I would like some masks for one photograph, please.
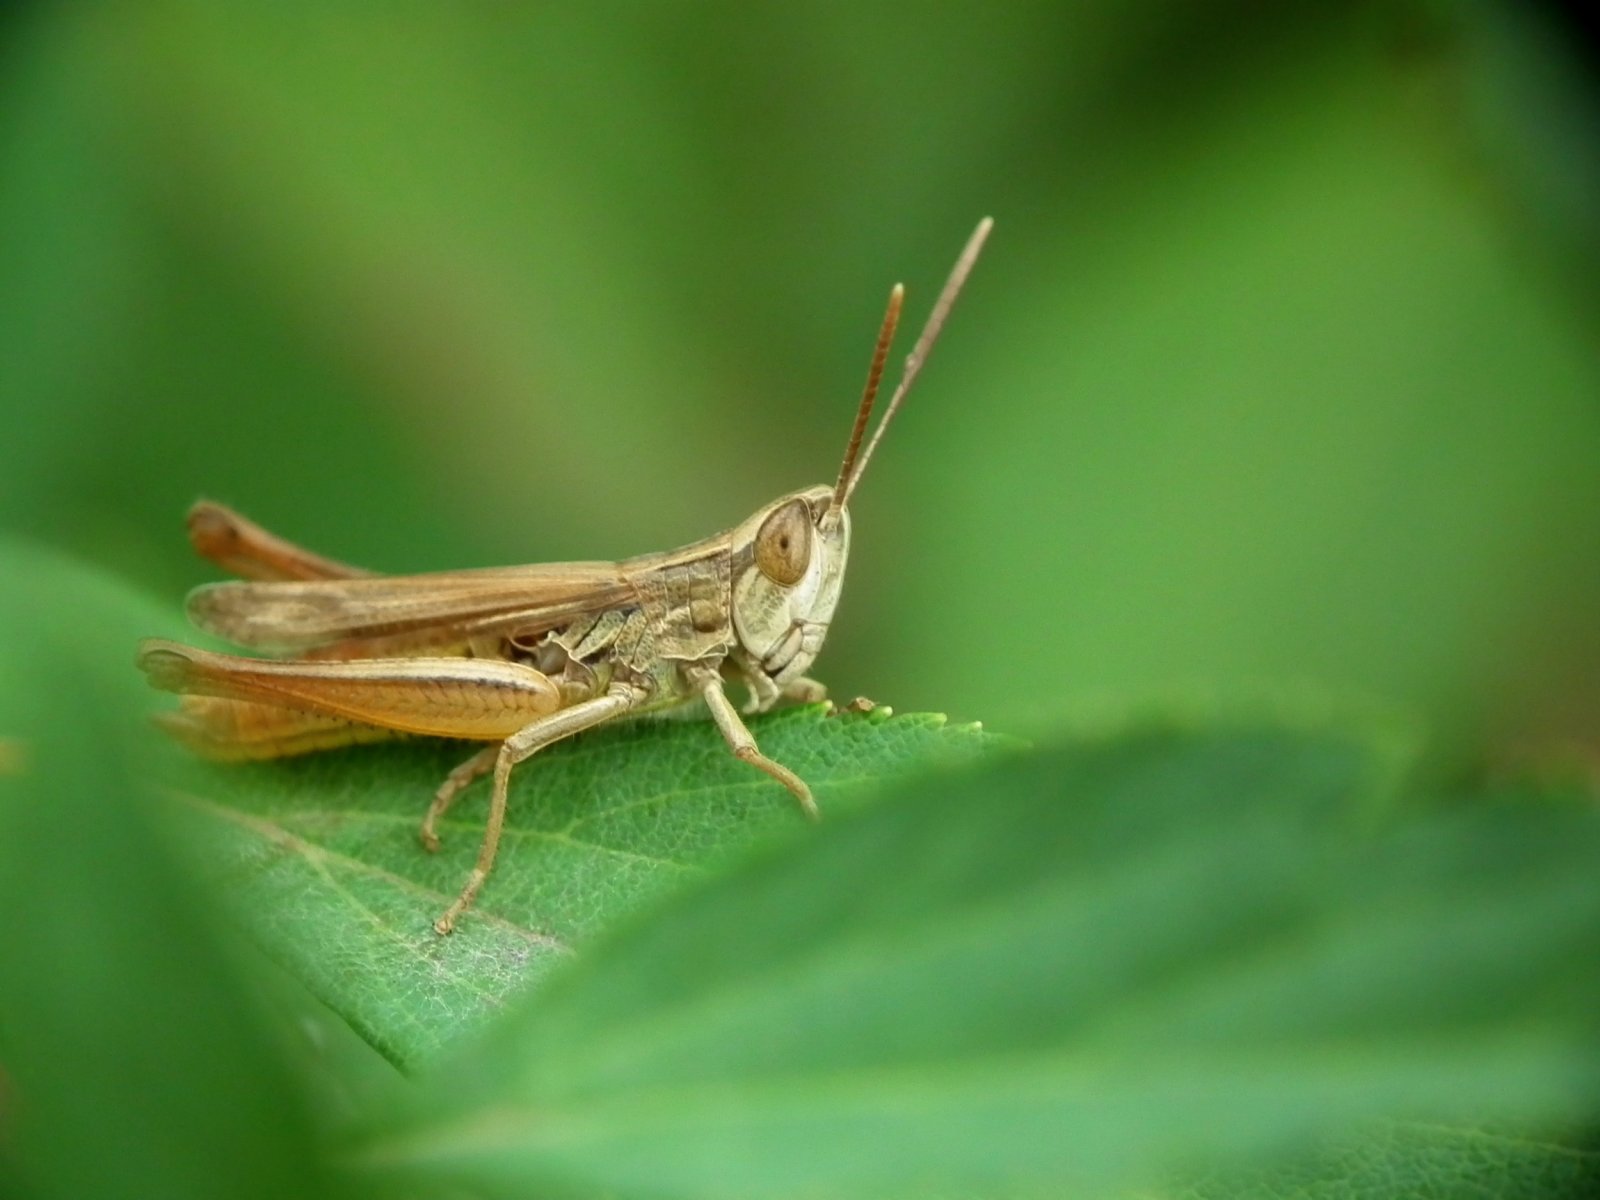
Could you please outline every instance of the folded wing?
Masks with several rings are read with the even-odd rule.
[[[490,634],[534,634],[562,626],[584,615],[637,602],[633,587],[612,562],[540,565],[415,575],[290,582],[229,582],[202,586],[189,594],[188,615],[200,627],[239,645],[292,653],[347,640],[406,637],[420,640],[461,641]]]

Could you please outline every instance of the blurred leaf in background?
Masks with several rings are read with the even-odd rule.
[[[1221,694],[1283,684],[1402,703],[1433,719],[1448,761],[1474,758],[1473,740],[1582,735],[1600,723],[1600,492],[1594,265],[1600,193],[1592,77],[1551,13],[1515,5],[1139,3],[877,6],[634,5],[605,15],[577,6],[158,3],[23,8],[9,17],[0,92],[0,347],[7,426],[0,523],[105,562],[169,595],[198,578],[177,523],[195,495],[217,495],[307,544],[390,571],[664,549],[731,523],[773,493],[832,475],[885,288],[904,278],[916,313],[977,215],[995,214],[998,233],[911,408],[857,499],[856,563],[824,671],[836,689],[1036,733],[1162,692]]]

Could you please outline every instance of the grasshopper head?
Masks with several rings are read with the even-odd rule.
[[[849,547],[850,527],[847,511],[833,506],[834,489],[826,484],[783,496],[760,509],[739,526],[733,534],[734,560],[732,607],[735,632],[743,648],[780,687],[804,674],[820,650],[840,594]]]
[[[734,531],[733,622],[742,649],[780,687],[804,675],[820,650],[840,594],[849,547],[850,527],[847,504],[884,432],[918,374],[993,225],[986,217],[970,236],[910,355],[883,417],[863,451],[862,443],[903,303],[904,289],[898,284],[892,289],[854,426],[835,485],[821,485],[783,496],[757,511]]]

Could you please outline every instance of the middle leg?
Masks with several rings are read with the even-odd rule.
[[[448,811],[460,794],[478,778],[492,770],[500,750],[500,745],[489,745],[453,769],[439,787],[419,829],[419,840],[430,853],[439,851],[440,843],[436,830],[436,823]]]

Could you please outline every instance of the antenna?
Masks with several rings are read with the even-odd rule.
[[[837,488],[829,510],[845,507],[865,471],[877,446],[893,417],[909,392],[928,356],[956,299],[963,287],[993,226],[992,218],[985,217],[976,227],[959,256],[911,352],[906,359],[903,373],[892,395],[884,414],[848,480],[841,474],[843,493]],[[864,425],[870,406],[870,397],[881,367],[875,358],[873,374],[869,378],[869,393],[857,415],[857,434],[852,437],[851,450],[856,445],[860,428]],[[899,286],[891,294],[890,311],[898,311]],[[879,359],[888,350],[880,334]]]
[[[879,387],[889,351],[896,331],[904,297],[904,286],[897,283],[892,289],[878,336],[865,387],[832,497],[828,507],[830,518],[842,508],[856,459]]]

